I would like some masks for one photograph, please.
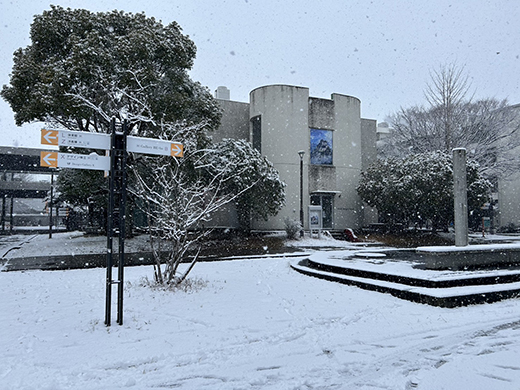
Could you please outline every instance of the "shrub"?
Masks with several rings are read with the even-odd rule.
[[[302,228],[300,221],[286,217],[284,220],[285,225],[285,229],[287,236],[288,239],[295,239],[299,236],[298,235]]]
[[[500,227],[497,229],[497,233],[516,233],[520,231],[520,228],[516,225],[513,223],[509,223],[508,225]]]

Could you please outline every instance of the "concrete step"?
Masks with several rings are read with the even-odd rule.
[[[290,266],[297,271],[307,275],[383,293],[388,293],[399,298],[419,303],[435,306],[451,308],[473,304],[488,303],[519,296],[520,292],[520,273],[507,273],[502,275],[494,273],[487,276],[451,278],[443,280],[434,280],[387,273],[374,270],[362,270],[350,268],[346,265],[342,266],[321,263],[308,258],[303,260],[294,260]]]

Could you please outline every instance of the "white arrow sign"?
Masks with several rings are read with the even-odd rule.
[[[97,170],[110,171],[110,156],[102,156],[95,153],[88,155],[74,154],[58,153],[58,168],[82,169]]]
[[[139,137],[131,136],[127,136],[127,151],[132,152],[146,154],[161,155],[179,157],[183,157],[183,144],[176,142],[154,139]]]
[[[109,150],[110,148],[110,135],[107,134],[65,130],[41,129],[41,143],[48,145],[64,146],[85,148]]]
[[[55,131],[47,131],[44,129],[42,129],[42,136],[46,143],[50,145],[56,144],[57,146],[58,140],[58,133]]]
[[[48,165],[51,166],[52,166],[56,160],[57,159],[52,157],[55,157],[50,154],[48,154],[43,157],[44,162]]]
[[[177,157],[183,157],[183,145],[179,143],[172,142],[171,145],[171,155]]]
[[[40,165],[45,167],[79,169],[99,170],[110,171],[110,156],[102,156],[92,152],[90,155],[72,154],[53,152],[41,152],[40,157]]]

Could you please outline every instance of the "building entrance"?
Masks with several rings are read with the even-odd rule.
[[[310,205],[321,206],[322,208],[322,225],[324,229],[333,229],[333,202],[334,196],[330,194],[311,194],[310,201]]]

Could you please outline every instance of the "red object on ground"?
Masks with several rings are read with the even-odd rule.
[[[359,242],[359,240],[355,234],[354,233],[352,229],[348,228],[344,230],[344,234],[347,241],[354,242]]]

